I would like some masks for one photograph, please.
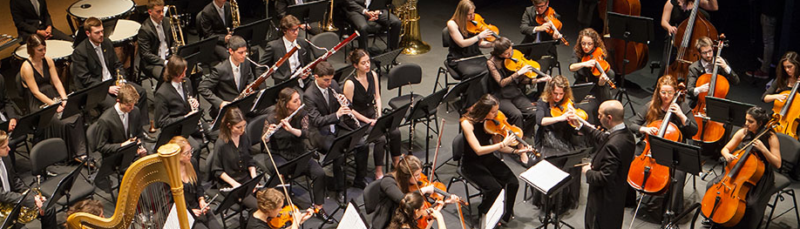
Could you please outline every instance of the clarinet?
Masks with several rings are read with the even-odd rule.
[[[350,107],[351,104],[349,100],[343,95],[336,92],[335,90],[331,89],[332,92],[334,97],[336,97],[337,101],[339,102],[340,106],[345,107]],[[349,115],[349,117],[355,121],[356,126],[360,128],[361,127],[358,119],[356,119],[356,118],[352,112],[347,114]]]
[[[268,139],[279,129],[283,127],[283,123],[281,122],[279,122],[275,128],[271,131],[268,131],[268,132],[264,134],[264,139]],[[303,103],[301,106],[287,117],[286,116],[285,120],[291,120],[293,117],[295,115],[306,106]]]

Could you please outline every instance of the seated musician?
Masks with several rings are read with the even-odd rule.
[[[275,80],[275,85],[289,79],[297,70],[312,62],[313,49],[309,43],[304,39],[297,39],[301,25],[299,20],[292,15],[287,15],[280,20],[280,26],[283,36],[279,39],[271,41],[268,43],[259,61],[260,64],[272,67],[278,61],[295,46],[299,46],[298,50],[270,76]],[[300,75],[304,81],[308,75]],[[257,74],[261,75],[262,71]]]
[[[521,69],[515,72],[509,71],[505,68],[504,62],[512,57],[513,52],[512,43],[509,39],[501,36],[495,43],[491,56],[487,61],[490,76],[493,80],[488,80],[489,84],[488,87],[495,97],[499,99],[500,109],[508,118],[509,123],[523,129],[524,134],[529,135],[534,132],[533,118],[535,115],[535,107],[530,100],[525,95],[523,85],[530,84],[537,84],[541,82],[547,82],[551,77],[539,76],[534,80],[528,78],[525,74],[533,71],[531,65],[526,65]],[[523,121],[528,118],[528,122]]]
[[[716,43],[706,36],[698,38],[695,47],[700,55],[700,59],[689,66],[687,77],[688,78],[686,87],[691,103],[691,107],[695,107],[698,98],[697,98],[700,93],[708,93],[710,88],[709,82],[697,87],[696,82],[698,78],[704,74],[712,74],[715,65],[718,66],[718,75],[726,78],[730,84],[737,85],[740,80],[737,74],[731,68],[728,64],[727,60],[721,57],[716,60],[715,64],[712,64],[715,56],[714,47]]]
[[[167,58],[174,41],[172,34],[170,20],[164,20],[164,13],[165,6],[163,0],[150,0],[147,4],[147,11],[149,15],[149,20],[145,19],[138,32],[137,40],[140,57],[140,69],[149,77],[161,81],[162,72],[167,64]]]
[[[144,134],[143,128],[137,128],[137,123],[140,123],[141,118],[139,108],[135,106],[139,98],[139,94],[134,87],[128,84],[125,84],[120,87],[115,106],[111,109],[107,109],[99,118],[97,123],[97,143],[98,151],[103,155],[109,155],[115,153],[122,147],[128,144],[135,143],[141,144],[140,140]],[[147,152],[144,148],[140,147],[137,151],[140,157],[146,156]]]
[[[309,138],[313,146],[319,150],[324,154],[330,149],[337,135],[355,128],[355,120],[351,118],[350,114],[353,114],[350,108],[345,106],[341,106],[336,97],[340,88],[337,82],[333,80],[334,70],[330,63],[323,61],[316,65],[314,71],[314,85],[308,86],[305,91],[303,97],[303,102],[306,106],[311,132]],[[367,168],[368,150],[356,150],[356,172],[353,184],[354,187],[362,188],[366,187],[365,177]],[[340,192],[337,196],[340,200],[344,200],[343,191],[346,178],[342,167],[344,163],[344,158],[340,157],[333,161],[333,173],[335,182],[334,189]]]
[[[180,176],[184,189],[184,197],[187,209],[191,209],[191,214],[197,222],[192,228],[222,228],[212,215],[214,211],[209,211],[208,203],[205,198],[205,192],[200,182],[197,169],[198,168],[198,161],[192,156],[193,150],[187,139],[181,136],[174,136],[169,142],[169,144],[176,144],[180,146],[181,150],[179,166],[180,166]]]
[[[71,57],[73,61],[71,67],[71,72],[74,77],[74,85],[76,90],[80,90],[86,88],[96,85],[107,80],[117,80],[119,73],[125,78],[125,71],[122,64],[118,59],[111,42],[104,34],[103,23],[98,19],[93,17],[88,19],[84,23],[83,28],[88,38],[76,45],[73,53]],[[149,116],[146,93],[141,93],[137,103],[142,116],[141,123],[136,124],[137,127],[141,127],[147,124],[150,119]],[[101,112],[109,108],[114,106],[114,97],[118,95],[119,86],[111,84],[108,89],[108,95],[99,105]],[[132,86],[139,92],[146,92],[141,86],[131,81],[126,82]]]
[[[3,131],[11,132],[15,129],[18,121],[20,117],[17,113],[15,107],[15,102],[9,98],[7,89],[5,86],[5,80],[4,76],[0,73],[0,123],[8,122],[8,128]],[[15,150],[15,146],[10,146],[10,155],[14,155]],[[14,161],[15,157],[11,156],[12,161]]]
[[[457,80],[464,80],[476,77],[481,77],[487,74],[486,58],[482,56],[481,48],[490,48],[494,44],[483,39],[490,37],[493,32],[487,29],[477,34],[470,34],[467,30],[467,24],[474,19],[476,5],[470,0],[460,0],[453,15],[447,22],[447,30],[450,36],[446,61],[447,65],[458,73]],[[485,93],[479,84],[472,84],[477,85],[468,89],[471,93],[466,93],[464,104],[466,107],[475,102]]]
[[[543,42],[562,38],[562,34],[556,31],[551,35],[546,32],[552,27],[552,23],[548,21],[543,24],[539,24],[537,21],[537,16],[543,15],[549,8],[549,0],[530,0],[534,4],[526,8],[522,17],[520,24],[520,31],[524,36],[522,44]],[[550,46],[551,48],[547,51],[547,55],[541,57],[541,59],[536,60],[540,65],[543,72],[544,72],[554,65],[557,60],[557,50],[556,46]],[[538,84],[540,91],[543,91],[544,83]],[[554,16],[559,19],[560,15],[557,14]]]
[[[746,195],[746,200],[745,212],[743,217],[736,226],[730,227],[723,227],[720,225],[714,228],[757,228],[760,224],[764,215],[766,207],[772,195],[769,191],[774,188],[775,176],[773,172],[781,167],[782,163],[779,140],[773,129],[768,127],[768,133],[755,140],[756,136],[761,133],[766,124],[771,118],[768,111],[755,105],[746,111],[746,119],[743,128],[739,129],[721,151],[722,155],[728,163],[735,163],[735,160],[742,160],[739,150],[743,150],[743,147],[753,141],[753,147],[750,151],[750,157],[755,157],[759,164],[764,164],[764,171],[762,176],[755,186],[749,189]],[[722,174],[707,184],[707,189],[712,187],[728,174]]]
[[[596,98],[596,104],[593,109],[595,114],[597,105],[611,98],[609,83],[610,80],[614,80],[615,74],[613,70],[609,68],[605,75],[595,76],[592,74],[592,70],[596,65],[597,61],[593,58],[583,61],[584,58],[589,57],[598,49],[603,49],[603,60],[608,54],[608,50],[600,36],[594,29],[588,28],[580,30],[577,41],[574,47],[574,55],[568,69],[574,73],[575,84],[586,83],[590,82],[596,84],[591,93]],[[575,98],[579,100],[584,98]]]
[[[428,222],[426,229],[432,228],[433,225],[430,221],[436,220],[438,229],[447,229],[441,212],[441,208],[433,209],[423,209],[423,204],[426,200],[423,196],[416,192],[412,192],[405,195],[401,201],[392,218],[391,224],[386,228],[391,229],[406,229],[417,228],[417,220],[423,217],[429,216],[433,218]]]
[[[15,25],[17,29],[17,33],[22,40],[27,40],[30,35],[37,34],[45,39],[52,39],[72,41],[72,37],[62,32],[53,26],[52,20],[47,5],[46,0],[10,0],[10,12]]]
[[[300,93],[293,88],[288,87],[281,90],[278,96],[276,105],[268,109],[267,116],[262,133],[273,133],[272,137],[264,139],[268,146],[275,162],[279,166],[284,164],[309,151],[307,145],[309,119],[305,110],[297,110],[302,106]],[[305,165],[307,169],[303,173],[309,176],[312,180],[312,195],[314,208],[320,211],[319,217],[326,215],[323,209],[323,204],[325,203],[326,193],[325,174],[317,160],[311,158],[306,162],[298,162]],[[265,162],[266,167],[271,167],[271,162]],[[289,119],[291,114],[295,115]],[[279,123],[283,126],[278,127]]]
[[[202,40],[213,36],[217,41],[214,51],[217,60],[224,62],[230,54],[226,49],[226,45],[232,37],[232,19],[230,2],[229,4],[226,0],[214,0],[207,4],[198,15],[198,31]]]
[[[46,41],[37,35],[31,35],[27,41],[27,51],[30,57],[22,63],[20,71],[22,86],[28,89],[23,91],[23,96],[28,102],[28,112],[33,113],[40,110],[46,106],[60,104],[56,112],[63,112],[67,102],[67,94],[61,81],[58,75],[54,61],[50,58],[46,56]],[[83,119],[76,116],[61,119],[55,114],[49,127],[40,132],[38,130],[36,138],[42,140],[53,137],[58,137],[64,139],[70,153],[70,155],[86,155]]]
[[[374,125],[377,120],[381,115],[382,107],[379,79],[378,74],[371,70],[371,64],[370,57],[364,49],[356,49],[350,53],[349,58],[351,63],[356,70],[355,78],[350,78],[344,83],[343,92],[345,96],[351,103],[354,115],[358,120],[361,125]],[[378,179],[383,176],[383,170],[387,139],[389,144],[389,152],[392,157],[392,161],[395,166],[401,153],[401,138],[399,129],[389,131],[388,136],[384,136],[380,138],[375,142],[373,150],[373,156],[375,168],[375,178]],[[365,146],[362,150],[368,150]]]
[[[514,204],[519,185],[518,179],[505,163],[495,156],[492,152],[498,152],[518,155],[523,163],[527,163],[527,153],[534,150],[529,147],[515,148],[511,146],[517,143],[514,136],[508,135],[501,140],[489,133],[484,127],[485,122],[495,119],[499,110],[499,102],[492,96],[486,93],[480,100],[470,107],[469,111],[461,116],[460,123],[468,147],[464,147],[462,162],[464,176],[475,183],[484,193],[481,204],[477,207],[481,215],[486,214],[501,191],[505,188],[505,209],[502,221],[507,224],[514,216]]]
[[[782,56],[776,71],[776,79],[772,82],[770,87],[763,93],[762,100],[766,103],[771,103],[778,101],[787,102],[788,96],[792,93],[785,93],[781,94],[782,92],[791,91],[800,78],[800,70],[797,68],[800,67],[800,57],[795,51],[789,51]],[[792,109],[796,109],[797,105],[793,105]],[[800,128],[794,131],[800,132]],[[800,134],[796,135],[800,137]]]
[[[0,129],[0,203],[7,204],[14,206],[23,197],[23,193],[28,190],[23,182],[18,175],[8,156],[10,151],[8,144],[11,137],[4,131]],[[43,205],[47,200],[44,196],[38,195],[34,195],[37,193],[29,193],[26,199],[22,201],[22,205],[32,209],[34,208],[39,209],[38,214],[40,217],[42,228],[53,228],[57,227],[56,222],[56,212],[54,208],[48,210],[42,209]]]
[[[248,137],[243,135],[247,121],[239,108],[233,107],[226,112],[221,121],[220,130],[220,136],[214,144],[213,161],[211,170],[215,178],[222,183],[218,186],[225,187],[231,187],[235,188],[257,176],[256,171],[256,165],[250,153],[250,149],[252,145]],[[256,205],[255,198],[248,197],[243,200],[245,206],[251,209],[255,209]]]
[[[659,131],[659,127],[647,126],[653,122],[662,120],[668,111],[673,114],[669,121],[676,126],[683,137],[685,143],[686,139],[689,139],[697,133],[698,127],[687,103],[684,102],[679,99],[677,103],[671,103],[678,94],[678,82],[672,75],[666,75],[659,78],[656,89],[653,93],[651,101],[643,106],[629,124],[629,128],[632,132],[644,135],[657,135]],[[665,194],[662,202],[655,198],[648,202],[648,209],[656,209],[667,206],[671,198],[675,198],[670,210],[674,212],[681,212],[683,208],[683,190],[685,182],[686,173],[677,169],[674,174],[674,179],[678,181],[672,185],[676,185],[673,189],[678,191]],[[640,141],[635,152],[637,156],[642,153],[644,145]],[[661,214],[667,209],[653,211]],[[662,215],[654,215],[657,218]]]
[[[159,87],[155,93],[155,124],[159,129],[178,121],[192,112],[200,109],[197,95],[191,86],[193,82],[186,76],[187,70],[187,62],[181,57],[176,54],[170,57],[165,69],[164,80],[166,86]],[[215,141],[218,133],[212,133],[211,129],[206,122],[201,119],[202,126],[202,130],[198,127],[189,140],[193,148],[198,149],[202,142],[207,141]]]
[[[284,207],[286,196],[282,192],[272,188],[268,188],[257,191],[256,196],[258,203],[257,211],[253,212],[247,223],[247,229],[264,229],[285,228],[298,229],[305,222],[313,216],[313,209],[307,209],[304,213],[300,209],[289,217],[292,217],[291,225],[272,225],[273,221],[277,223],[277,221],[288,224],[287,222],[281,220],[280,214],[290,214],[281,212]]]
[[[381,29],[388,32],[387,51],[391,51],[397,49],[399,46],[401,29],[402,24],[399,18],[393,14],[383,6],[375,6],[372,8],[384,8],[380,10],[369,10],[371,0],[346,0],[346,5],[343,6],[348,22],[352,24],[359,33],[360,35],[358,38],[359,45],[358,47],[366,50],[373,47],[368,45],[369,36],[369,26],[368,22],[374,22],[380,25]],[[370,53],[374,55],[381,53],[381,51],[375,50],[369,50]]]
[[[231,57],[226,57],[227,61],[223,61],[219,63],[211,69],[211,74],[205,77],[198,87],[199,93],[207,100],[211,103],[211,117],[216,117],[222,107],[234,100],[247,86],[256,79],[252,71],[251,63],[246,60],[248,49],[246,41],[241,37],[237,36],[233,36],[228,43],[228,51]],[[265,88],[264,83],[259,88]]]
[[[83,212],[102,217],[104,217],[104,207],[99,200],[89,199],[81,200],[74,204],[67,210],[66,217],[67,218],[74,213]],[[64,222],[63,227],[68,228],[67,222]],[[51,228],[49,227],[42,227],[45,228]]]

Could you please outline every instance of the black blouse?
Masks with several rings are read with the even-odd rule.
[[[669,0],[673,6],[672,13],[671,11],[670,17],[669,24],[677,27],[680,24],[691,16],[691,8],[685,11],[682,8],[679,4],[677,0]],[[701,7],[699,7],[698,11],[698,15],[703,15],[706,20],[710,20],[710,14]],[[699,1],[695,1],[695,4],[699,4]]]
[[[683,125],[678,116],[673,114],[670,120],[670,122],[676,125],[681,132],[685,143],[685,141],[692,138],[697,132],[699,128],[696,122],[692,113],[692,109],[689,108],[688,104],[684,102],[685,103],[681,103],[681,109],[687,118],[686,125]],[[630,122],[628,126],[630,131],[636,134],[642,134],[639,131],[640,128],[647,125],[646,115],[648,110],[650,107],[651,102],[648,102],[647,104],[638,110],[637,114]],[[658,119],[663,119],[663,113]]]
[[[288,122],[295,128],[299,128],[302,134],[298,137],[282,128],[280,128],[272,135],[268,144],[271,152],[277,153],[287,160],[291,160],[301,155],[307,151],[305,141],[308,131],[308,117],[305,110],[301,110]],[[276,116],[275,106],[273,106],[267,109],[267,118],[262,133],[266,133],[269,127],[269,124],[278,124],[280,123]]]
[[[373,72],[369,71],[366,76],[368,83],[367,87],[361,84],[359,80],[353,79],[349,80],[353,82],[354,86],[352,101],[352,106],[354,110],[363,115],[369,118],[375,118],[376,114],[375,109],[376,109],[375,90],[380,87],[374,80]]]
[[[255,162],[253,161],[249,151],[251,146],[251,142],[247,136],[241,136],[239,139],[239,147],[237,148],[232,141],[225,143],[221,137],[216,140],[214,152],[215,157],[213,160],[212,171],[215,177],[219,178],[223,172],[227,174],[239,183],[245,182],[251,179],[248,167],[255,167]]]

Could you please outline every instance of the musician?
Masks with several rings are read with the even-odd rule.
[[[789,51],[783,55],[778,65],[776,72],[776,78],[768,89],[762,94],[762,100],[766,103],[771,103],[777,100],[786,102],[788,98],[789,94],[780,94],[781,92],[792,89],[796,83],[800,75],[800,71],[798,69],[800,66],[800,57],[795,51]]]
[[[598,76],[594,76],[592,73],[592,68],[596,66],[597,60],[593,58],[583,62],[583,58],[590,56],[599,48],[603,50],[604,57],[608,55],[608,50],[599,34],[593,29],[587,28],[580,31],[578,37],[577,41],[574,47],[574,55],[568,69],[574,73],[575,81],[576,84],[590,82],[595,83],[595,87],[593,88],[591,93],[595,96],[598,105],[599,104],[607,100],[611,99],[610,88],[608,82],[614,79],[615,75],[614,71],[610,67],[604,75]]]
[[[74,77],[74,85],[76,90],[80,90],[86,88],[96,85],[107,80],[116,80],[118,77],[117,73],[124,75],[125,71],[122,63],[118,60],[111,42],[108,38],[104,36],[104,30],[102,22],[98,18],[91,17],[84,22],[83,28],[88,38],[83,41],[76,46],[71,57],[73,61],[71,67],[71,72]],[[149,116],[146,93],[141,93],[137,103],[142,119],[142,123],[137,124],[138,127],[145,126],[150,119]],[[115,85],[111,85],[108,89],[108,95],[99,105],[101,112],[115,105],[115,98],[118,94],[119,86]],[[139,85],[131,81],[126,82],[133,86],[138,93],[146,91]],[[145,135],[146,139],[151,137]]]
[[[418,224],[417,220],[427,216],[432,217],[431,221],[436,220],[439,229],[446,229],[444,219],[441,213],[441,209],[423,209],[423,204],[426,200],[422,195],[416,192],[412,192],[405,195],[401,201],[399,206],[394,213],[391,223],[387,228],[390,229],[408,229],[417,228]],[[428,221],[428,228],[432,228],[433,224]]]
[[[698,2],[695,0],[668,0],[664,5],[660,24],[668,33],[668,35],[673,35],[677,33],[678,28],[676,27],[691,16],[691,12],[694,6]],[[706,11],[717,11],[719,7],[717,0],[700,0],[699,4],[698,14],[702,14],[706,20],[710,20],[710,14]]]
[[[26,42],[29,58],[22,63],[20,71],[20,75],[22,80],[22,87],[29,89],[23,91],[23,96],[28,102],[28,112],[33,113],[40,110],[45,106],[60,104],[56,112],[63,112],[67,102],[67,94],[58,75],[54,61],[50,58],[46,56],[46,41],[41,37],[37,35],[31,35]],[[86,155],[83,119],[78,116],[67,117],[61,119],[54,115],[50,126],[40,133],[35,138],[43,140],[52,137],[58,137],[64,139],[68,147],[70,155]]]
[[[271,152],[276,165],[280,166],[309,151],[306,143],[309,129],[308,130],[309,120],[306,110],[298,110],[301,106],[301,97],[299,92],[293,88],[288,87],[281,90],[278,96],[276,105],[269,107],[267,113],[267,117],[264,124],[264,129],[262,135],[266,133],[274,133],[271,137],[264,139]],[[315,209],[321,211],[320,216],[326,215],[323,209],[323,205],[325,201],[326,176],[321,166],[317,160],[311,158],[306,162],[299,162],[306,165],[306,171],[302,171],[312,179],[312,196]],[[295,115],[290,118],[291,113]],[[279,122],[282,126],[278,127]]]
[[[99,152],[103,155],[110,155],[116,152],[122,147],[128,144],[134,143],[142,143],[138,140],[144,135],[142,128],[138,128],[137,123],[141,123],[141,118],[139,108],[134,106],[139,99],[139,94],[134,87],[128,84],[124,84],[120,88],[114,107],[103,112],[98,121],[96,133],[97,133],[97,147]],[[147,156],[147,151],[141,147],[136,151],[140,157]]]
[[[313,2],[313,0],[275,0],[275,12],[277,16],[277,19],[281,20],[287,15],[287,11],[288,7],[292,6],[297,5]],[[319,32],[315,30],[320,28],[313,26],[315,25],[304,24],[300,24],[299,27],[304,30],[312,34],[316,34]],[[338,2],[334,3],[338,5]]]
[[[598,7],[599,0],[580,0],[578,7],[578,15],[577,20],[580,29],[591,28],[597,30],[603,30],[604,21],[600,17]]]
[[[247,223],[247,229],[274,229],[270,224],[271,220],[280,221],[279,214],[283,213],[288,214],[280,211],[284,208],[285,195],[276,189],[272,188],[269,188],[258,191],[255,195],[258,200],[258,206],[257,211],[253,212]],[[298,209],[292,216],[291,226],[282,225],[278,228],[286,228],[297,229],[313,215],[313,211],[309,208],[304,212],[302,212]]]
[[[17,113],[15,107],[16,106],[13,100],[8,97],[8,92],[5,86],[5,80],[4,76],[0,73],[0,123],[8,122],[8,128],[4,131],[12,132],[16,127],[18,121],[20,117]],[[16,147],[10,146],[11,147],[9,156],[11,156],[12,164],[16,165],[15,160],[14,152]]]
[[[86,199],[77,202],[68,208],[66,215],[66,218],[75,213],[83,212],[102,217],[104,217],[104,207],[99,200],[90,199]],[[68,229],[67,223],[68,222],[64,222],[63,227]],[[52,228],[50,227],[43,227],[41,228]]]
[[[214,0],[205,6],[198,16],[199,28],[199,34],[202,39],[213,37],[217,40],[214,51],[218,61],[224,61],[230,54],[226,49],[226,45],[232,37],[232,22],[231,7],[227,0]]]
[[[52,21],[47,5],[46,0],[10,0],[10,10],[14,23],[17,28],[17,34],[23,41],[28,39],[28,37],[34,34],[37,34],[45,39],[52,39],[71,41],[74,39],[73,38],[54,27]]]
[[[277,85],[278,84],[285,81],[298,70],[311,62],[313,53],[311,45],[304,39],[297,39],[301,25],[299,20],[292,15],[287,15],[280,20],[280,26],[283,36],[279,39],[268,42],[258,64],[272,66],[278,61],[290,50],[295,46],[299,46],[298,50],[271,75]],[[307,75],[301,75],[302,79],[306,81]],[[264,72],[258,72],[259,76]]]
[[[710,86],[708,82],[696,88],[696,82],[698,78],[704,74],[711,74],[715,65],[719,67],[718,74],[725,77],[732,85],[738,85],[740,81],[738,74],[732,70],[728,63],[724,58],[720,57],[714,62],[715,52],[714,51],[714,42],[708,37],[703,36],[697,39],[695,47],[700,55],[700,59],[689,66],[687,78],[688,78],[688,84],[686,88],[691,102],[691,107],[695,107],[698,98],[697,96],[701,93],[708,93]]]
[[[147,11],[149,15],[149,20],[145,19],[138,32],[137,36],[140,56],[140,67],[146,75],[159,81],[162,79],[162,73],[167,63],[167,59],[170,49],[173,45],[173,39],[170,20],[164,20],[164,13],[165,6],[163,0],[150,0],[147,5]]]
[[[232,101],[251,83],[256,79],[252,71],[251,63],[246,60],[247,50],[248,50],[246,41],[242,38],[238,36],[233,36],[228,43],[228,51],[231,57],[226,57],[227,61],[223,61],[219,63],[211,69],[211,74],[204,78],[204,80],[199,84],[198,89],[199,93],[207,100],[211,103],[211,113],[212,117],[216,117],[222,107],[228,104]],[[261,84],[259,89],[265,88],[265,84]]]
[[[209,211],[208,203],[205,198],[205,192],[199,181],[198,172],[196,168],[198,168],[198,162],[193,156],[193,149],[186,138],[179,136],[174,136],[169,142],[169,144],[176,144],[180,146],[181,150],[179,166],[180,166],[180,176],[184,189],[184,197],[187,209],[191,209],[191,214],[197,222],[192,228],[222,228],[216,220],[208,220],[215,218],[211,215],[214,211]]]
[[[5,131],[0,130],[0,203],[14,205],[23,197],[22,193],[28,190],[23,182],[17,174],[8,157],[10,149],[8,145],[10,137]],[[22,201],[22,205],[32,209],[34,207],[39,209],[39,214],[42,226],[42,228],[56,228],[56,212],[54,208],[47,210],[43,209],[43,203],[47,201],[46,197],[39,195],[33,195],[36,193],[29,193],[27,198]]]
[[[562,34],[558,32],[554,32],[552,36],[545,32],[551,27],[552,23],[549,21],[543,24],[539,24],[535,18],[545,13],[549,8],[549,0],[530,0],[534,4],[526,8],[522,17],[520,25],[520,31],[524,36],[522,44],[543,42],[562,38]],[[555,64],[557,56],[557,50],[555,46],[551,46],[542,57],[536,61],[540,64],[540,68],[543,73]],[[535,85],[537,86],[539,92],[544,91],[545,81],[541,81]],[[555,18],[560,18],[560,15],[555,14]]]
[[[627,128],[624,122],[624,108],[620,102],[615,100],[609,100],[600,105],[598,116],[600,124],[610,132],[605,132],[597,130],[586,124],[575,115],[568,117],[569,121],[587,136],[588,140],[598,147],[591,163],[582,167],[582,171],[586,178],[589,188],[585,217],[585,228],[593,229],[606,228],[621,228],[622,224],[627,190],[626,180],[635,148],[635,139],[633,135]]]
[[[462,116],[460,123],[468,147],[464,147],[462,162],[464,176],[475,183],[484,192],[481,204],[478,207],[480,214],[486,214],[501,190],[505,189],[505,212],[502,218],[504,223],[508,223],[513,217],[515,200],[519,185],[519,181],[509,167],[493,154],[493,152],[505,153],[518,155],[523,162],[527,163],[526,153],[533,152],[533,148],[525,147],[518,149],[510,146],[516,143],[514,135],[505,136],[502,141],[495,139],[499,143],[491,144],[492,135],[486,132],[483,123],[496,118],[499,110],[499,101],[487,93]]]
[[[220,186],[234,187],[238,187],[243,183],[257,176],[255,164],[250,153],[250,149],[252,145],[248,137],[244,135],[245,127],[247,122],[244,118],[243,113],[238,108],[234,107],[227,110],[222,120],[220,127],[220,136],[214,145],[214,158],[211,170],[215,178],[222,182]],[[243,200],[245,206],[251,209],[256,209],[256,203],[254,198],[248,197]]]
[[[165,69],[164,82],[168,82],[165,86],[159,87],[155,93],[155,126],[161,128],[178,121],[188,115],[194,110],[200,111],[199,102],[197,95],[191,86],[193,81],[186,77],[187,63],[183,58],[178,55],[174,55],[170,57]],[[206,122],[201,119],[202,131],[199,127],[188,140],[194,149],[198,149],[204,140],[215,141],[218,133],[213,133]]]
[[[773,61],[776,41],[775,37],[777,25],[782,21],[782,14],[785,4],[784,0],[768,0],[764,1],[754,2],[750,6],[761,6],[760,21],[763,48],[763,52],[761,58],[761,65],[754,71],[747,71],[745,75],[761,79],[766,79],[770,78],[770,71]]]
[[[387,51],[396,50],[399,46],[399,41],[402,24],[398,17],[393,14],[383,6],[377,6],[373,8],[384,8],[379,10],[369,10],[370,6],[371,0],[345,0],[347,4],[344,7],[344,11],[347,16],[347,21],[351,23],[356,30],[360,35],[358,38],[359,44],[359,48],[367,50],[370,46],[368,45],[369,33],[369,26],[368,22],[373,22],[379,24],[382,29],[388,31]],[[370,51],[371,54],[375,55],[380,53],[380,51],[376,52]]]
[[[721,151],[722,155],[728,163],[733,163],[741,154],[733,155],[739,150],[743,150],[743,147],[753,141],[750,157],[755,157],[759,163],[764,164],[764,171],[762,176],[758,182],[750,189],[746,195],[746,201],[745,212],[743,217],[736,226],[729,228],[757,228],[761,221],[764,215],[765,209],[772,195],[770,191],[774,186],[775,179],[773,171],[778,169],[782,166],[779,140],[773,129],[764,125],[771,119],[768,110],[755,106],[747,110],[745,123],[743,128],[739,129]],[[707,184],[707,189],[712,187],[728,174],[724,174],[719,176]],[[764,128],[768,128],[768,132],[756,140],[755,138]],[[718,228],[725,228],[719,225]]]
[[[641,108],[635,117],[631,120],[629,128],[630,131],[644,135],[658,135],[659,127],[648,127],[649,124],[663,119],[667,112],[673,113],[669,122],[676,125],[683,136],[684,142],[696,134],[698,130],[698,126],[687,103],[680,101],[676,103],[672,103],[673,99],[678,95],[678,82],[672,75],[665,75],[658,79],[656,90],[653,93],[651,101]],[[649,209],[657,209],[661,207],[666,208],[669,202],[669,198],[676,198],[670,209],[674,212],[681,212],[683,208],[683,190],[686,173],[676,169],[674,175],[675,183],[670,185],[676,185],[672,189],[677,190],[673,193],[668,193],[664,196],[663,203],[658,203],[659,200],[649,201],[648,205],[656,205],[653,208],[647,207]],[[642,141],[637,146],[636,155],[643,153],[644,145]],[[654,212],[664,213],[663,210]]]
[[[378,74],[371,70],[371,64],[370,57],[364,49],[356,49],[350,53],[349,58],[351,63],[356,70],[354,78],[350,78],[345,81],[343,89],[343,93],[351,104],[354,116],[358,119],[360,125],[374,125],[377,120],[381,115],[382,106],[379,80]],[[375,167],[375,178],[378,179],[383,176],[383,170],[387,139],[389,144],[389,153],[391,154],[393,163],[395,166],[401,153],[401,138],[399,129],[389,131],[388,136],[382,136],[375,142],[373,150],[373,156]],[[367,150],[365,146],[363,149]]]
[[[477,34],[469,34],[467,31],[467,24],[474,19],[475,6],[473,2],[469,0],[460,0],[453,15],[447,22],[447,29],[450,36],[446,61],[447,65],[457,73],[460,78],[456,80],[464,80],[476,77],[484,77],[487,73],[486,59],[479,48],[489,48],[493,46],[493,43],[483,40],[492,35],[492,31],[487,29]],[[472,104],[478,100],[484,93],[483,89],[478,86],[468,88],[470,92],[465,95],[466,98],[465,105]]]

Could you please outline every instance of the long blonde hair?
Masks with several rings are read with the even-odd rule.
[[[558,105],[562,104],[568,100],[574,100],[571,88],[569,82],[566,77],[562,75],[558,75],[553,77],[551,81],[546,84],[544,91],[541,95],[542,100],[548,103],[555,103],[551,97],[555,87],[563,88],[564,95],[560,101],[558,101]]]
[[[182,169],[188,179],[188,183],[194,184],[197,180],[197,176],[194,168],[191,162],[185,162],[181,160],[180,163]],[[181,155],[187,148],[191,148],[191,146],[187,140],[187,139],[181,136],[174,136],[169,142],[169,144],[176,144],[180,146],[181,150]]]
[[[467,18],[469,11],[475,9],[474,3],[470,0],[461,0],[458,4],[453,16],[449,19],[454,21],[458,25],[459,31],[463,37],[467,37],[468,33],[466,27],[468,22]]]

